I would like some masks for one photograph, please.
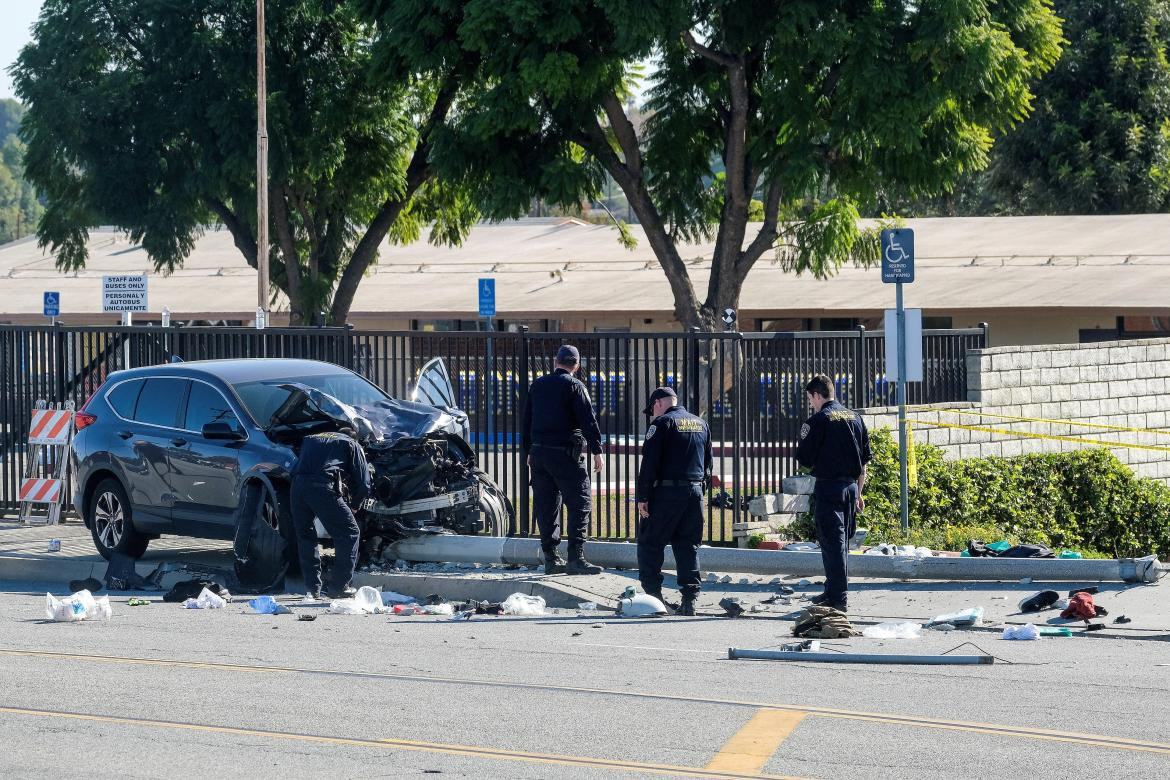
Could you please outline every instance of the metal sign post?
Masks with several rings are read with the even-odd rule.
[[[897,383],[896,398],[898,406],[900,494],[900,509],[901,527],[904,532],[909,530],[908,507],[908,463],[907,426],[905,409],[907,372],[906,357],[906,326],[902,284],[914,282],[914,235],[912,229],[888,229],[881,232],[882,282],[896,284],[897,360]]]
[[[485,415],[486,419],[485,432],[485,445],[494,446],[494,430],[497,383],[496,379],[494,352],[494,318],[496,314],[496,301],[495,278],[478,278],[477,284],[479,316],[485,320],[486,344],[484,374]]]

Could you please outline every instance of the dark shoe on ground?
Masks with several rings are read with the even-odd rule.
[[[591,564],[584,558],[583,550],[579,548],[570,548],[569,553],[569,560],[567,566],[567,572],[572,575],[599,575],[602,571],[602,567]]]
[[[544,570],[545,574],[561,574],[567,572],[565,562],[555,550],[545,551],[544,556]]]
[[[353,598],[357,592],[355,588],[347,585],[339,588],[335,587],[326,588],[325,594],[331,599]]]
[[[809,597],[807,600],[809,604],[820,606],[828,604],[830,599],[826,593],[823,592],[815,596]]]
[[[682,602],[675,611],[675,614],[679,616],[695,616],[694,600],[684,598]]]
[[[838,599],[834,600],[825,593],[822,593],[808,599],[808,603],[817,606],[826,606],[846,612],[847,599]]]

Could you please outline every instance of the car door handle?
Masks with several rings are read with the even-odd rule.
[[[172,444],[177,447],[181,447],[187,445],[188,441],[182,438],[172,438],[171,441]]]
[[[133,432],[126,430],[117,432],[117,435],[124,440],[128,440],[133,436]]]

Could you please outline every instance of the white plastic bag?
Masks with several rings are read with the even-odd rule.
[[[546,601],[541,597],[519,593],[514,593],[501,604],[503,615],[539,616],[545,614]]]
[[[88,590],[81,590],[64,599],[59,600],[46,592],[46,618],[56,622],[73,622],[89,619],[109,620],[112,616],[112,612],[107,595],[96,600]]]
[[[183,602],[183,607],[189,609],[223,609],[226,605],[226,600],[204,587],[196,599],[188,599]]]
[[[416,601],[415,598],[391,591],[381,591],[381,600],[383,605],[390,606],[397,604],[411,603]]]
[[[360,615],[366,613],[357,603],[355,599],[340,599],[331,601],[330,605],[326,608],[326,612],[332,614]]]
[[[1029,623],[1021,626],[1016,626],[1010,625],[1005,627],[1003,634],[1002,639],[1007,640],[1038,640],[1040,637],[1039,629],[1034,625]]]
[[[864,628],[862,635],[868,638],[883,639],[920,639],[922,628],[920,624],[909,622],[886,622]]]
[[[391,611],[390,607],[383,606],[382,595],[379,591],[370,586],[361,586],[352,599],[341,599],[332,601],[326,611],[332,614],[346,614],[350,615],[373,614],[383,614]]]
[[[452,604],[448,603],[439,603],[441,604],[428,605],[424,605],[421,607],[424,614],[433,615],[443,615],[450,616],[454,614],[454,608]]]
[[[984,610],[982,606],[978,606],[953,613],[937,616],[928,625],[928,627],[938,624],[949,623],[957,627],[976,626],[982,625],[983,615]]]

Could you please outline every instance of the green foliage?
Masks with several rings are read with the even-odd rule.
[[[188,0],[174,4],[143,0],[46,0],[29,43],[13,68],[15,88],[26,103],[27,174],[46,198],[47,209],[38,227],[40,242],[54,251],[62,269],[84,266],[89,226],[106,222],[126,229],[161,270],[180,267],[206,224],[222,221],[251,265],[256,266],[256,114],[255,3],[251,0]],[[464,196],[442,186],[426,187],[418,204],[411,200],[431,176],[425,164],[409,168],[440,94],[435,82],[371,78],[371,31],[348,4],[329,0],[267,0],[266,12],[272,280],[290,296],[294,322],[329,306],[336,287],[333,318],[344,320],[353,291],[392,226],[396,237],[417,236],[423,223],[436,223],[438,240],[459,242],[477,215]]]
[[[760,547],[761,543],[765,541],[765,535],[761,533],[752,533],[747,538],[747,547],[751,549],[757,549]]]
[[[1050,68],[1059,55],[1059,23],[1046,0],[987,3],[950,0],[928,3],[864,3],[644,0],[364,0],[361,7],[377,22],[388,72],[408,72],[435,79],[468,53],[478,59],[484,91],[461,105],[459,119],[436,145],[435,163],[473,188],[487,215],[503,217],[523,212],[533,196],[565,204],[597,199],[610,173],[646,231],[676,294],[676,308],[688,326],[702,324],[723,306],[735,306],[748,271],[764,252],[779,246],[789,268],[826,277],[858,253],[857,213],[891,183],[918,197],[946,190],[964,173],[985,167],[991,137],[1026,117],[1032,98],[1031,83]],[[718,237],[705,299],[695,294],[678,245]],[[633,67],[653,57],[657,67],[650,81],[645,120],[635,123],[624,99]],[[764,221],[761,241],[745,228],[752,217]]]
[[[1066,47],[1052,71],[1036,85],[1033,114],[994,143],[986,172],[970,172],[942,197],[918,198],[895,189],[882,196],[882,207],[917,216],[952,215],[1157,213],[1170,205],[1170,0],[1053,0],[1054,11],[1062,18]]]
[[[1156,554],[1170,557],[1170,488],[1154,480],[1139,478],[1106,449],[1088,449],[1059,453],[946,461],[937,447],[916,443],[918,485],[909,491],[911,536],[906,538],[900,531],[897,443],[886,429],[871,432],[873,460],[869,466],[865,492],[866,507],[859,520],[874,541],[913,542],[943,549],[963,549],[968,538],[992,541],[1003,537],[1014,543],[1034,543],[1111,557]]]
[[[25,147],[18,135],[20,123],[24,113],[23,107],[16,100],[4,99],[0,101],[0,244],[31,234],[43,210],[32,184],[25,179],[23,158],[25,154]]]

